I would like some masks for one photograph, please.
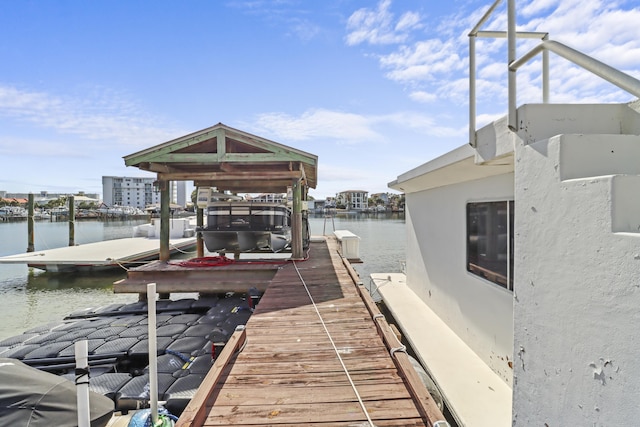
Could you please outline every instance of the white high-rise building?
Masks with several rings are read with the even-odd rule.
[[[103,200],[106,205],[111,206],[130,206],[144,209],[151,205],[160,205],[160,193],[154,185],[156,178],[152,177],[126,177],[102,176],[103,194]],[[179,181],[177,182],[171,182],[169,189],[171,202],[186,207],[186,181]]]

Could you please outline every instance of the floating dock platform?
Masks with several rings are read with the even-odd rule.
[[[98,270],[129,266],[158,258],[160,247],[159,239],[140,237],[132,237],[58,248],[0,257],[0,264],[26,264],[30,267],[55,272],[86,270]],[[170,249],[172,253],[191,250],[196,244],[196,237],[170,239]]]

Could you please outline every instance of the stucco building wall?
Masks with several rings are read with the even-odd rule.
[[[508,384],[512,384],[512,370],[509,364],[513,356],[513,293],[504,288],[468,272],[466,268],[466,206],[467,202],[513,200],[513,173],[468,182],[444,186],[428,190],[406,194],[407,202],[406,220],[408,231],[406,272],[407,284],[468,346]]]

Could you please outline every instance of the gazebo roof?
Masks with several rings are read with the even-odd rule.
[[[317,156],[218,123],[213,126],[129,155],[124,157],[125,165],[156,173],[159,180],[176,181],[193,181],[197,187],[216,187],[220,191],[257,193],[262,192],[285,192],[294,179],[301,179],[304,185],[315,189],[317,182]]]

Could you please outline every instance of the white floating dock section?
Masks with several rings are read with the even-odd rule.
[[[34,252],[6,256],[0,258],[0,264],[27,264],[28,266],[54,272],[81,270],[98,270],[119,267],[159,258],[160,240],[141,237],[124,238]],[[196,245],[196,237],[170,239],[170,253],[187,250]]]
[[[370,276],[378,292],[422,364],[434,379],[447,405],[458,410],[452,413],[459,425],[483,427],[506,426],[511,425],[512,389],[481,360],[479,356],[460,339],[407,285],[405,273],[372,273]]]
[[[353,262],[360,262],[359,249],[359,245],[360,237],[351,232],[347,230],[335,230],[334,235],[338,241],[341,245],[341,252],[342,256]]]

